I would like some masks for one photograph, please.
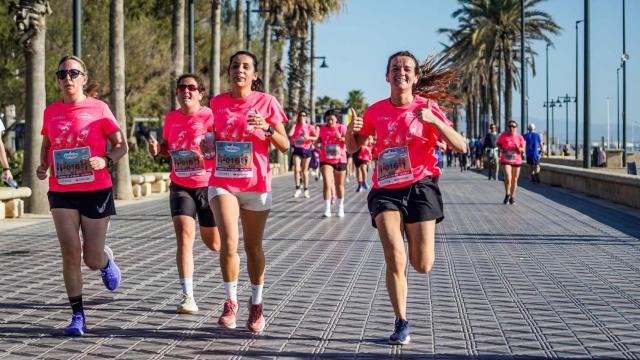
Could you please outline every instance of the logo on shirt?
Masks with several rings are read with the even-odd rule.
[[[80,120],[90,120],[91,118],[90,114],[86,113],[81,113],[77,115],[77,118]]]

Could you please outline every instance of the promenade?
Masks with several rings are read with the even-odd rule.
[[[385,269],[381,246],[366,209],[366,192],[355,193],[348,183],[345,218],[322,218],[321,183],[313,183],[311,199],[294,199],[291,176],[274,178],[274,205],[265,234],[266,269],[265,304],[266,329],[262,335],[254,335],[242,328],[223,330],[216,324],[225,297],[217,257],[198,240],[195,249],[194,293],[201,311],[196,315],[179,315],[175,313],[180,288],[175,263],[175,238],[166,195],[120,207],[107,235],[123,275],[122,285],[114,294],[104,289],[99,274],[84,269],[85,282],[84,298],[89,330],[82,339],[59,336],[70,317],[61,271],[59,250],[52,222],[46,219],[24,226],[7,228],[0,221],[0,359],[34,358],[61,359],[104,358],[143,359],[277,358],[301,358],[532,359],[557,358],[640,359],[640,211],[559,189],[522,180],[514,206],[502,205],[503,185],[479,175],[449,167],[441,180],[446,218],[437,228],[436,261],[430,275],[418,274],[410,268],[408,313],[412,329],[412,343],[403,347],[386,345],[392,328],[393,314],[385,288]],[[244,255],[241,251],[241,273],[238,286],[241,309],[239,325],[244,324],[250,288]]]

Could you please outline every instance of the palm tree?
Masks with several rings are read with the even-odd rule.
[[[171,104],[171,109],[175,109],[179,106],[175,91],[177,84],[177,78],[184,72],[184,39],[185,17],[185,0],[173,0],[172,25],[172,38],[171,47],[172,55],[171,86],[170,90]]]
[[[358,114],[363,114],[368,106],[365,101],[364,94],[363,90],[352,90],[347,94],[346,105],[347,107],[355,109]]]
[[[20,37],[20,41],[24,50],[26,69],[25,83],[26,87],[26,107],[25,111],[26,123],[25,149],[23,167],[23,184],[32,189],[32,195],[26,201],[26,212],[44,214],[50,213],[46,194],[47,188],[46,182],[38,180],[34,171],[40,163],[40,151],[42,140],[40,133],[43,122],[43,114],[46,104],[45,75],[45,49],[46,27],[46,16],[51,14],[51,9],[47,0],[22,0],[17,3],[10,3],[10,12],[14,13],[15,28]]]
[[[110,12],[109,23],[110,27],[109,36],[109,47],[110,59],[109,64],[110,70],[111,106],[114,114],[125,134],[125,141],[127,131],[126,120],[125,97],[125,61],[124,38],[124,19],[123,0],[110,0]],[[115,165],[115,198],[126,200],[133,199],[133,194],[130,173],[128,153],[124,155]]]
[[[480,68],[478,89],[488,88],[489,98],[494,123],[498,123],[498,97],[495,88],[500,85],[498,80],[504,76],[505,119],[511,119],[512,113],[512,86],[519,84],[514,81],[518,79],[517,66],[522,55],[517,52],[516,47],[520,31],[520,0],[459,0],[461,7],[451,15],[459,21],[459,27],[455,29],[440,29],[439,32],[448,34],[452,43],[446,51],[453,53],[452,59],[462,64],[465,71],[476,71]],[[525,24],[526,50],[529,58],[533,59],[535,54],[531,46],[531,41],[540,40],[552,43],[547,35],[558,34],[561,29],[548,14],[535,8],[544,0],[525,0]],[[483,106],[485,112],[489,112],[489,106]],[[535,73],[535,65],[531,62],[532,69]],[[486,97],[483,91],[477,95]]]
[[[210,65],[210,96],[212,97],[220,93],[220,73],[221,29],[221,0],[211,0],[211,42]]]
[[[236,0],[235,13],[235,19],[234,23],[237,37],[238,45],[238,50],[242,50],[247,48],[245,41],[246,41],[244,35],[244,21],[243,0]]]

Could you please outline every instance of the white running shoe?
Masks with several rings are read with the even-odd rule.
[[[306,198],[310,198],[310,195],[309,190],[304,190],[304,197]]]
[[[301,190],[300,189],[296,189],[296,190],[293,196],[294,198],[298,198],[301,194]]]
[[[181,298],[180,302],[177,307],[177,312],[181,314],[192,314],[196,313],[200,310],[199,309],[193,297],[194,296],[190,296],[183,293],[182,295],[181,293]]]
[[[339,206],[338,209],[338,217],[344,217],[345,215],[344,208],[343,206]]]
[[[324,211],[323,216],[326,217],[331,217],[332,215],[330,210],[328,209]]]

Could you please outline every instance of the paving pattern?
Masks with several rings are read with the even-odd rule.
[[[29,226],[0,231],[0,358],[41,358],[54,359],[117,358],[132,359],[287,358],[552,359],[565,358],[640,359],[640,212],[544,185],[522,184],[515,206],[502,205],[502,185],[473,173],[461,173],[451,167],[441,179],[446,220],[437,227],[436,262],[430,274],[422,275],[409,268],[409,317],[412,329],[412,343],[408,346],[390,346],[385,343],[392,329],[393,313],[386,294],[382,248],[366,211],[366,192],[355,193],[351,182],[346,201],[347,217],[323,219],[320,183],[312,184],[312,199],[292,199],[291,177],[274,178],[274,207],[268,222],[264,244],[267,262],[265,293],[266,330],[256,336],[241,328],[226,331],[215,325],[225,299],[217,257],[199,241],[195,248],[195,296],[201,311],[196,315],[179,315],[175,313],[180,288],[175,263],[175,239],[166,197],[120,207],[107,236],[123,274],[123,284],[114,294],[104,289],[99,274],[83,268],[88,333],[80,339],[59,336],[70,317],[62,277],[59,250],[52,223],[48,220]],[[239,284],[240,324],[244,324],[250,288],[243,253]]]

